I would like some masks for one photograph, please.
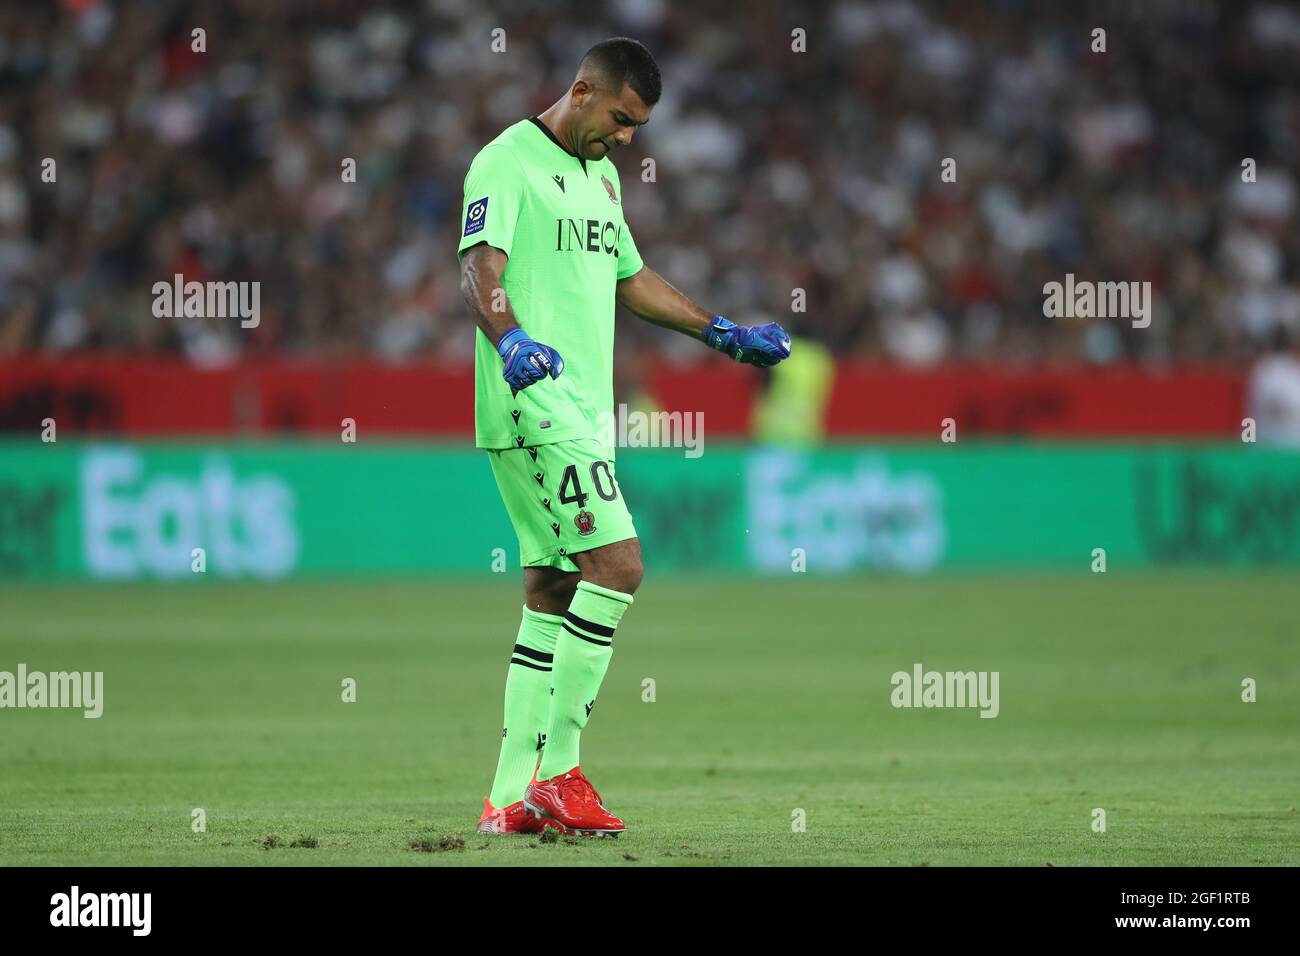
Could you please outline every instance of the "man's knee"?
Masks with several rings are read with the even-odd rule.
[[[583,580],[607,588],[629,594],[634,593],[643,579],[644,569],[639,541],[634,538],[575,556],[575,560],[582,570]]]
[[[627,594],[634,594],[643,579],[643,569],[639,562],[634,565],[629,564],[615,569],[610,569],[604,574],[583,578],[594,584]]]
[[[552,614],[563,614],[570,604],[578,582],[581,578],[580,574],[573,572],[563,572],[556,569],[526,568],[525,573],[525,589],[527,606],[532,610]]]
[[[644,574],[644,568],[639,548],[629,557],[621,567],[620,571],[621,585],[614,588],[629,594],[634,593],[642,581]]]

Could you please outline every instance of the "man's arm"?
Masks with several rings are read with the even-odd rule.
[[[514,394],[548,375],[554,380],[562,373],[564,366],[563,358],[551,347],[534,341],[518,324],[502,283],[502,276],[509,258],[503,251],[485,243],[470,248],[462,256],[461,293],[477,326],[496,348],[503,361],[503,377],[510,385]]]
[[[713,314],[698,306],[649,267],[644,267],[634,275],[616,282],[616,300],[638,317],[653,324],[678,331],[705,342],[705,332],[712,323]]]
[[[506,253],[485,243],[476,246],[465,252],[461,260],[461,293],[477,326],[495,347],[508,331],[518,326],[512,307],[506,296],[501,278],[508,260]]]
[[[701,340],[711,348],[724,352],[737,361],[762,367],[773,366],[790,355],[790,337],[779,324],[771,323],[755,327],[737,326],[722,316],[710,313],[694,303],[651,269],[643,266],[636,274],[616,282],[616,300],[642,319],[656,325],[674,330]]]

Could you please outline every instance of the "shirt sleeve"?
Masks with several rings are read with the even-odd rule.
[[[625,220],[620,232],[618,247],[618,266],[616,279],[621,280],[633,276],[643,268],[643,261],[638,251],[629,226]]]
[[[510,255],[516,226],[523,198],[523,173],[518,161],[505,146],[489,145],[479,152],[472,163],[464,181],[462,220],[462,231],[457,254],[459,260],[467,249],[484,242]]]

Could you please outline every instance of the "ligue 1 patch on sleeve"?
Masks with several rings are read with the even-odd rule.
[[[489,197],[485,197],[471,203],[467,210],[463,236],[469,236],[478,232],[484,228]]]

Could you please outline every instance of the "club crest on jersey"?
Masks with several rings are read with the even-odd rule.
[[[486,212],[488,205],[489,197],[484,197],[469,204],[466,213],[466,218],[463,232],[463,236],[469,236],[478,232],[484,228],[486,220]]]
[[[574,521],[580,535],[585,536],[592,534],[596,530],[595,523],[595,517],[591,512],[583,509],[575,516]]]
[[[620,201],[617,197],[614,187],[608,178],[602,175],[601,180],[609,196],[610,201],[616,205],[620,205]]]

